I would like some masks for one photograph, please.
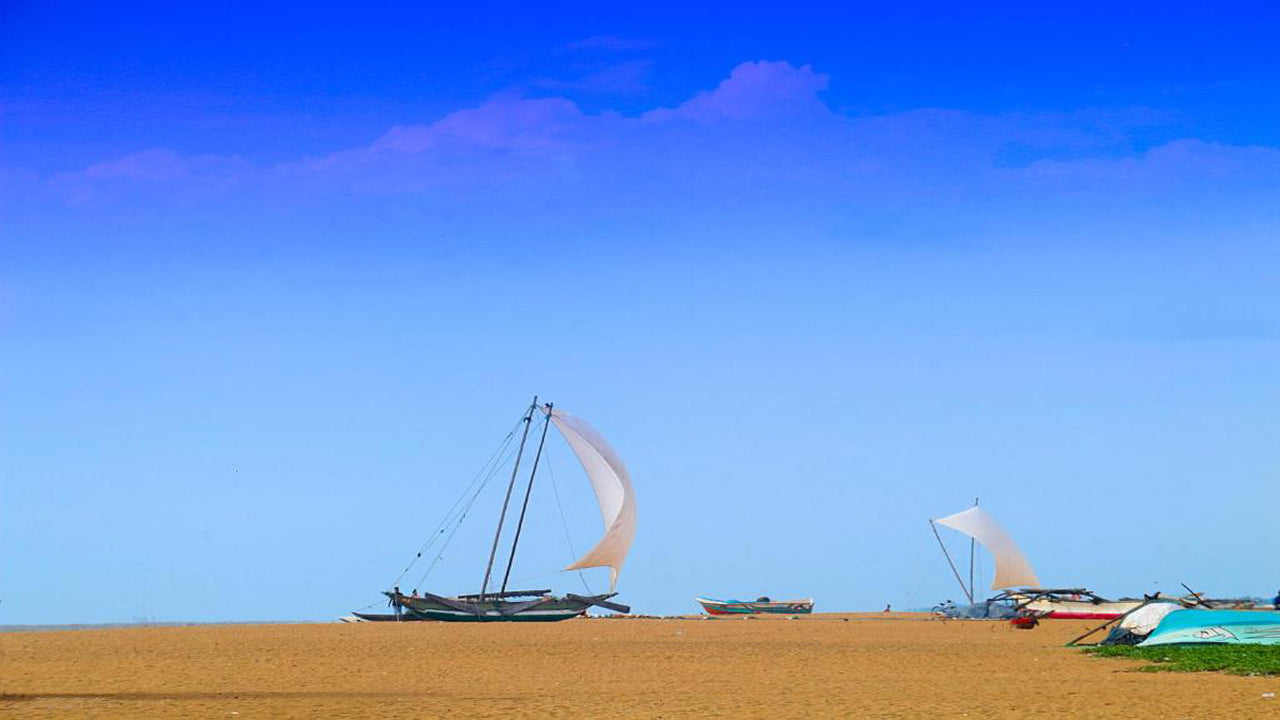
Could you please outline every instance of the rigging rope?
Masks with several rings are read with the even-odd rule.
[[[911,610],[913,607],[914,598],[924,583],[933,574],[942,558],[935,555],[934,563],[921,577],[916,586],[907,597],[907,602],[902,606],[904,610]]]
[[[577,560],[578,555],[574,547],[566,517],[561,501],[555,476],[549,457],[546,465],[547,471],[551,478],[551,482],[556,502],[562,522],[565,536],[571,555],[571,563]],[[580,569],[577,574],[584,587],[588,594],[594,594],[589,586],[583,573]]]
[[[487,484],[488,478],[485,483],[480,486],[465,506],[461,514],[440,547],[436,555],[419,580],[415,585],[414,589],[423,586],[427,578],[436,566],[444,557],[444,553],[456,533],[469,513],[471,508]],[[495,468],[489,479],[493,477],[498,469],[505,465],[505,461]],[[508,453],[508,460],[512,454]]]
[[[523,420],[522,416],[482,467],[474,476],[415,555],[400,573],[392,584],[396,586],[422,557],[440,538],[448,526],[465,518],[466,512],[479,494],[493,477],[497,470],[505,464],[504,454],[511,444]],[[460,515],[455,518],[460,506],[469,495],[471,495]],[[480,482],[473,495],[472,489]],[[453,532],[457,529],[455,524]],[[452,537],[452,531],[448,537]]]
[[[513,583],[518,586],[518,585],[527,581],[550,577],[570,572],[567,570],[559,570],[546,573],[518,578]]]
[[[977,571],[977,587],[987,588],[986,587],[983,570],[982,556],[978,554],[976,563]]]

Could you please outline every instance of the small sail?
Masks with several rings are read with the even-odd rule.
[[[1039,587],[1039,582],[1032,567],[1014,541],[990,515],[976,505],[961,512],[934,521],[952,528],[975,539],[994,556],[996,571],[991,590],[1012,587]]]
[[[611,591],[616,584],[617,579],[634,538],[636,522],[636,503],[628,472],[617,454],[604,438],[584,421],[554,408],[550,413],[550,418],[572,449],[584,468],[594,489],[601,513],[605,529],[604,535],[593,548],[565,570],[569,570],[597,567],[611,567]]]

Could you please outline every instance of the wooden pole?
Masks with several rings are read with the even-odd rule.
[[[1195,599],[1196,603],[1204,606],[1205,608],[1212,609],[1213,605],[1203,598],[1201,594],[1194,591],[1184,583],[1180,583]]]
[[[551,421],[552,403],[547,403],[546,408],[546,416],[534,462],[530,475],[522,507],[512,545],[507,567],[504,576],[501,588],[501,592],[505,593],[513,564],[535,477],[547,434]]]
[[[537,405],[537,396],[535,395],[529,409],[524,418],[525,425],[515,462],[505,497],[487,565],[480,593],[480,600],[484,599],[489,581],[509,503],[517,476],[521,459],[529,431],[533,414]]]
[[[1128,615],[1128,612],[1123,615],[1109,620],[1104,624],[1090,630],[1066,644],[1068,646],[1074,646],[1082,640],[1091,635],[1109,626]]]
[[[976,540],[971,537],[970,547],[969,570],[969,596],[972,598],[976,589],[974,583],[974,568],[976,549]],[[975,497],[974,507],[978,506],[978,498]]]
[[[935,524],[931,518],[929,522],[935,536],[958,582],[972,606],[974,601],[972,593],[965,587],[965,584],[940,537]]]

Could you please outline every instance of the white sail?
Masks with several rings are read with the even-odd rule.
[[[597,567],[611,567],[611,591],[615,585],[634,538],[636,522],[636,503],[628,472],[617,454],[604,438],[585,422],[571,415],[553,409],[549,416],[581,462],[595,491],[605,529],[604,535],[593,548],[566,569],[570,570]]]
[[[1039,582],[1032,567],[1014,541],[990,515],[976,505],[966,510],[934,521],[952,528],[975,539],[994,556],[996,571],[991,590],[1012,587],[1039,587]]]

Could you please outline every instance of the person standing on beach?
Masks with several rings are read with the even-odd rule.
[[[1275,610],[1280,611],[1280,590],[1278,590],[1276,596],[1273,600],[1273,607]]]

